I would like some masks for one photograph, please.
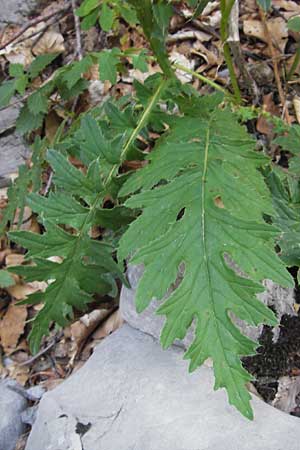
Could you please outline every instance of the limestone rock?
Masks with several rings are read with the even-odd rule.
[[[27,402],[25,398],[13,389],[15,384],[14,382],[0,381],[0,412],[1,410],[0,419],[0,450],[14,450],[17,441],[20,436],[25,430],[25,426],[22,422],[21,415],[27,406]]]
[[[213,374],[211,369],[203,367],[192,374],[188,374],[186,361],[182,360],[182,350],[176,346],[164,352],[157,341],[152,337],[133,329],[128,325],[124,325],[121,329],[111,335],[100,344],[86,364],[67,380],[42,398],[36,420],[25,450],[205,450],[298,450],[300,437],[299,419],[281,412],[254,397],[252,403],[255,415],[255,421],[248,421],[229,405],[224,390],[213,391]]]
[[[37,2],[36,0],[0,0],[0,8],[1,12],[0,19],[0,27],[1,27],[7,24],[18,23],[22,24],[26,16],[32,12]]]
[[[0,112],[0,150],[1,156],[0,177],[7,177],[9,174],[17,172],[17,168],[22,164],[29,155],[29,149],[22,138],[14,130],[15,122],[20,110],[16,107],[10,107]]]

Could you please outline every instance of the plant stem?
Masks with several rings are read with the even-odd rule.
[[[290,81],[298,66],[300,61],[300,43],[298,43],[298,45],[294,59],[291,67],[287,75],[287,81]]]
[[[231,10],[236,0],[229,0],[229,2],[226,0],[221,0],[221,15],[222,13],[220,32],[223,45],[224,58],[229,71],[231,82],[233,89],[235,98],[237,103],[241,103],[242,99],[237,79],[235,72],[230,50],[229,44],[226,42],[228,37],[228,23]]]
[[[122,151],[120,157],[120,163],[124,162],[127,152],[138,136],[140,132],[145,125],[153,109],[156,105],[159,99],[164,88],[165,88],[169,81],[167,78],[163,77],[157,89],[150,100],[138,123],[136,127],[131,134]],[[115,164],[112,168],[105,182],[104,187],[107,187],[112,179],[115,173],[118,169],[120,164]]]
[[[187,68],[186,67],[176,63],[174,63],[173,66],[174,68],[182,71],[191,75],[214,88],[216,90],[223,93],[225,96],[230,97],[232,101],[234,98],[232,94],[224,88],[219,85],[213,81],[204,76],[200,74],[199,73]]]
[[[287,123],[290,125],[291,121],[288,110],[286,106],[286,100],[284,91],[282,86],[280,74],[279,69],[278,62],[276,58],[276,55],[270,30],[267,23],[265,10],[264,12],[262,8],[259,8],[259,11],[261,20],[266,38],[270,53],[273,64],[274,71],[274,75],[277,87],[280,100],[284,113],[285,118]]]

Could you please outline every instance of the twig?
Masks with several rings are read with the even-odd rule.
[[[227,41],[230,47],[231,51],[233,55],[234,62],[239,70],[244,82],[248,89],[252,94],[254,104],[259,104],[259,92],[256,83],[249,73],[246,62],[241,49],[239,30],[239,2],[240,1],[236,0],[232,8],[229,18],[229,31]]]
[[[53,175],[53,171],[51,170],[47,183],[44,190],[43,194],[45,197],[48,193],[52,183]]]
[[[173,34],[169,34],[167,38],[167,42],[168,44],[172,44],[178,42],[195,39],[201,41],[201,34],[199,31],[191,30],[181,30],[183,31],[179,31]]]
[[[32,364],[34,362],[39,358],[49,351],[62,337],[63,336],[63,332],[61,332],[56,336],[55,336],[53,340],[43,349],[38,352],[37,354],[23,362],[18,365],[20,367]]]
[[[217,39],[220,40],[220,36],[219,33],[210,26],[203,23],[200,20],[196,19],[192,19],[190,23],[192,24],[192,26],[201,31],[203,31],[209,34],[210,34]]]
[[[214,88],[214,89],[219,91],[223,93],[224,95],[228,97],[233,98],[233,95],[228,91],[213,81],[198,73],[179,64],[176,63],[171,66],[174,68],[180,70],[187,73],[191,75]]]
[[[284,93],[281,82],[278,66],[278,64],[271,35],[267,24],[266,17],[266,13],[259,6],[259,12],[267,42],[270,51],[271,57],[273,63],[274,73],[275,79],[280,100],[284,113],[285,119],[289,125],[291,121],[288,111],[286,107],[286,102]]]
[[[228,35],[228,23],[231,11],[234,4],[235,0],[221,0],[221,21],[220,30],[223,47],[224,58],[229,72],[232,86],[237,103],[241,103],[241,94],[233,63],[230,49],[228,41],[227,43]]]
[[[2,50],[19,38],[28,29],[34,26],[43,21],[46,21],[53,17],[53,16],[62,14],[70,9],[70,5],[67,5],[45,16],[40,16],[34,19],[27,22],[27,24],[22,27],[20,31],[10,38],[10,39],[0,46],[0,50]]]
[[[82,60],[83,56],[81,40],[80,25],[79,17],[77,16],[75,11],[76,9],[76,0],[71,0],[72,8],[74,19],[75,28],[76,38],[76,52],[78,59],[78,60]]]
[[[298,66],[300,61],[300,44],[298,41],[298,45],[297,47],[295,56],[291,67],[286,77],[287,81],[290,81]]]

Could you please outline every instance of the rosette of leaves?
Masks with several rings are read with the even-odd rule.
[[[31,351],[37,352],[42,337],[48,333],[49,327],[53,321],[63,327],[72,317],[73,308],[84,309],[87,303],[91,301],[93,293],[116,295],[116,287],[115,278],[119,278],[126,283],[121,271],[113,256],[114,249],[110,244],[90,238],[92,226],[99,226],[119,233],[133,220],[135,213],[118,203],[112,208],[102,208],[107,198],[114,201],[126,176],[118,176],[118,171],[125,158],[140,153],[135,147],[136,139],[147,125],[155,108],[166,83],[164,79],[159,78],[138,117],[134,117],[127,111],[120,111],[111,104],[108,108],[107,120],[97,121],[90,115],[85,115],[77,132],[78,143],[77,154],[86,167],[85,173],[71,164],[67,156],[56,150],[48,150],[46,158],[54,173],[53,182],[56,190],[46,197],[32,192],[27,198],[27,203],[39,216],[45,230],[42,235],[26,231],[15,231],[8,234],[11,239],[28,250],[26,258],[31,264],[9,268],[11,272],[24,276],[27,281],[40,280],[49,282],[46,291],[32,294],[25,302],[33,304],[43,302],[44,305],[35,318],[30,336]],[[114,135],[110,138],[107,129],[114,130]]]
[[[292,286],[293,282],[283,263],[274,251],[274,239],[280,232],[275,226],[265,223],[262,215],[274,213],[269,191],[259,170],[269,161],[266,157],[254,151],[255,144],[229,110],[217,108],[213,97],[210,105],[207,98],[203,104],[194,98],[193,108],[182,117],[174,117],[169,123],[169,130],[158,142],[148,158],[149,163],[130,177],[120,190],[120,197],[130,196],[125,203],[127,207],[141,209],[141,214],[129,227],[121,239],[118,252],[120,260],[130,256],[131,264],[143,264],[145,269],[137,290],[136,299],[137,311],[142,312],[153,298],[162,300],[177,277],[180,267],[184,266],[184,275],[180,284],[158,309],[157,313],[167,317],[161,335],[161,341],[164,348],[169,346],[177,339],[183,339],[192,323],[196,321],[195,338],[185,356],[190,362],[190,371],[194,370],[210,357],[213,361],[215,376],[215,388],[226,387],[230,402],[248,418],[253,417],[248,390],[245,383],[252,379],[242,365],[239,357],[254,354],[257,344],[242,334],[232,321],[231,313],[252,325],[263,323],[273,325],[277,322],[274,314],[255,297],[264,290],[261,281],[268,278],[284,286]],[[242,277],[228,266],[225,258],[227,254],[247,277]]]

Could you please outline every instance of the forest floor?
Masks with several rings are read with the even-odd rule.
[[[13,378],[26,387],[41,385],[47,390],[52,389],[80,367],[90,356],[98,342],[122,324],[118,309],[118,297],[113,303],[106,298],[90,304],[85,316],[78,315],[72,324],[62,330],[52,329],[49,336],[44,339],[40,353],[34,356],[30,354],[28,339],[30,321],[42,305],[17,305],[18,301],[43,288],[43,283],[25,283],[21,278],[16,276],[14,285],[0,291],[0,376]],[[240,1],[239,21],[237,25],[239,54],[236,60],[236,70],[245,104],[254,107],[258,106],[290,123],[300,123],[300,64],[295,68],[292,79],[288,80],[287,75],[292,65],[300,40],[299,35],[287,29],[287,19],[300,13],[300,5],[298,1],[275,0],[266,20],[260,13],[255,0]],[[104,32],[98,24],[86,31],[78,30],[72,6],[59,13],[66,3],[62,1],[39,2],[21,24],[2,22],[0,32],[0,79],[7,79],[9,63],[30,64],[33,58],[33,48],[41,47],[37,52],[48,53],[62,52],[37,83],[43,83],[60,66],[66,65],[78,55],[107,48],[119,47],[123,50],[133,47],[147,49],[147,44],[139,27],[133,27],[120,20],[112,31]],[[295,304],[295,317],[284,315],[281,322],[281,331],[278,341],[274,344],[272,332],[266,326],[261,337],[257,356],[245,359],[245,366],[256,378],[255,386],[258,392],[267,402],[272,403],[278,393],[284,391],[287,399],[281,408],[294,415],[300,416],[300,339],[299,294],[298,289]],[[230,90],[230,77],[224,61],[220,33],[220,13],[218,0],[209,3],[202,16],[192,17],[183,2],[176,5],[176,13],[172,19],[168,39],[169,53],[173,59]],[[129,67],[119,76],[117,84],[113,87],[109,82],[101,83],[95,71],[91,70],[84,76],[91,82],[88,91],[78,97],[72,106],[75,116],[102,102],[108,96],[123,97],[132,91],[134,77],[142,81],[150,74],[160,69],[154,63],[148,67],[148,74]],[[0,147],[3,155],[8,151],[8,136],[15,146],[1,162],[0,211],[7,206],[7,189],[10,181],[16,177],[18,166],[21,162],[31,165],[28,147],[15,133],[14,121],[7,123],[8,111],[6,107],[0,113]],[[276,163],[286,168],[289,156],[273,143],[274,133],[273,125],[262,116],[257,119],[248,121],[248,128]],[[0,264],[2,268],[23,263],[25,252],[9,243],[7,237],[1,237]],[[49,111],[43,126],[29,138],[32,143],[34,135],[46,136],[51,140],[65,116],[58,106]],[[41,232],[35,216],[26,206],[20,229]],[[190,76],[187,80],[201,93],[211,92],[211,88]],[[43,186],[48,187],[50,174],[46,168],[43,175]],[[22,105],[22,98],[15,98],[12,103],[15,109]],[[16,227],[17,216],[12,228]]]

